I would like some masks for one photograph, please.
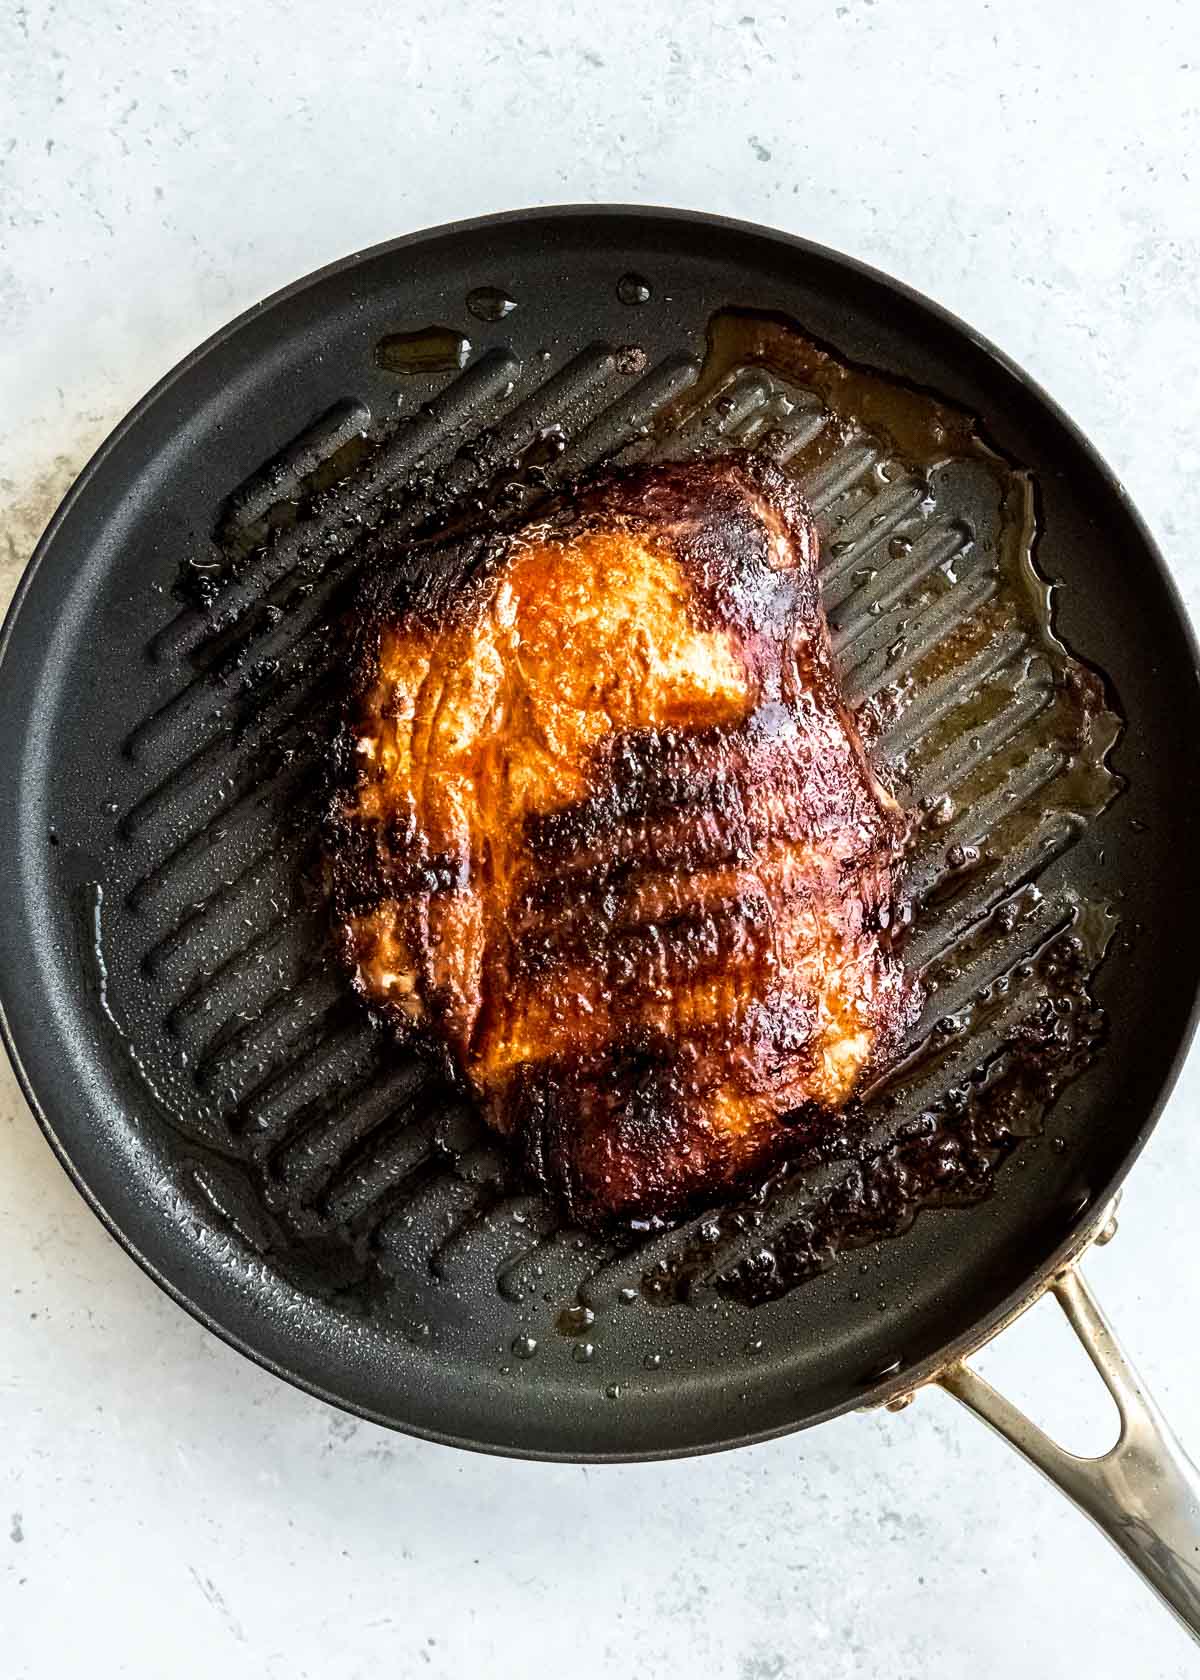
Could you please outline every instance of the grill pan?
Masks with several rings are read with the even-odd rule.
[[[1070,1475],[961,1361],[1034,1297],[1053,1286],[1130,1416],[1145,1420],[1072,1263],[1096,1232],[1158,1114],[1190,1038],[1200,970],[1200,889],[1179,863],[1200,845],[1200,811],[1191,800],[1200,730],[1196,648],[1163,562],[1121,486],[1044,392],[969,328],[890,279],[818,246],[754,227],[686,212],[587,207],[522,212],[441,228],[355,255],[287,289],[214,336],[144,399],[87,466],[43,536],[9,614],[2,647],[0,963],[6,1041],[38,1121],[84,1195],[124,1246],[181,1304],[248,1356],[333,1403],[414,1434],[479,1450],[593,1461],[672,1456],[737,1445],[906,1396],[937,1376],[1063,1483]],[[985,873],[915,924],[926,954],[974,933],[1001,900],[1017,906],[1015,943],[981,949],[969,986],[1024,974],[1061,927],[1104,913],[1106,955],[1088,986],[1106,1041],[999,1172],[986,1200],[896,1220],[901,1235],[833,1253],[815,1278],[751,1302],[719,1282],[802,1224],[816,1181],[803,1180],[704,1247],[692,1229],[610,1244],[561,1227],[434,1069],[394,1054],[349,999],[325,946],[311,844],[320,802],[315,770],[337,695],[329,628],[384,519],[417,537],[501,493],[511,515],[587,464],[731,441],[813,455],[808,490],[847,559],[826,595],[862,700],[982,616],[1004,579],[986,524],[999,515],[968,477],[920,475],[867,423],[830,429],[819,391],[762,366],[736,366],[703,403],[707,329],[729,309],[788,319],[837,356],[975,416],[1037,517],[1036,565],[1055,586],[1055,631],[1108,680],[1123,722],[1103,792],[1082,815],[1057,793],[1029,689],[940,743],[940,769],[1000,768],[953,832],[967,843],[1015,808],[1027,813]],[[1195,1628],[1197,1493],[1165,1433],[1157,1435],[1159,1505],[1115,1538]],[[968,650],[924,696],[925,731],[1027,654],[1006,645],[989,667]],[[963,1074],[948,1054],[904,1101],[926,1106]],[[955,584],[933,617],[919,588],[936,569]],[[1103,1500],[1079,1486],[1067,1490],[1101,1521]],[[640,1285],[657,1268],[673,1285],[655,1296]],[[966,1032],[963,1068],[987,1048]],[[1117,1476],[1127,1513],[1138,1488]]]

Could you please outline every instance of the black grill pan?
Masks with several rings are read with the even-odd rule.
[[[960,322],[886,277],[804,241],[715,218],[657,210],[570,208],[517,213],[425,232],[351,257],[287,289],[217,334],[161,382],[100,449],[49,524],[3,632],[0,959],[6,1039],[35,1114],[82,1192],[121,1242],[174,1297],[225,1339],[282,1376],[374,1420],[448,1443],[528,1456],[604,1460],[685,1454],[754,1440],[901,1395],[983,1337],[1052,1276],[1110,1201],[1152,1126],[1190,1036],[1200,963],[1200,811],[1194,798],[1200,725],[1196,649],[1160,555],[1121,487],[1080,434],[1029,378]],[[647,1301],[635,1286],[647,1259],[560,1229],[432,1070],[394,1058],[355,1010],[325,954],[311,874],[312,766],[333,701],[328,625],[387,496],[416,532],[474,498],[507,462],[514,503],[597,458],[658,448],[645,429],[698,380],[710,319],[731,307],[786,316],[835,352],[979,415],[995,450],[1030,473],[1037,497],[1038,566],[1056,586],[1057,630],[1108,679],[1126,725],[1110,759],[1123,791],[1047,856],[1043,900],[1115,906],[1115,932],[1093,985],[1108,1043],[1053,1108],[1048,1135],[1019,1149],[982,1205],[923,1213],[901,1237],[842,1254],[814,1280],[753,1308],[718,1292],[680,1303]],[[811,396],[752,371],[726,389],[719,423],[735,440],[800,435]],[[862,511],[861,435],[824,460],[826,508]],[[913,541],[978,538],[978,525],[942,486]],[[401,365],[380,365],[379,342],[433,326],[447,330]],[[478,287],[496,287],[518,304],[500,319],[479,319],[465,300]]]

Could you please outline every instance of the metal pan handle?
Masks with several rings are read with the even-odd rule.
[[[1118,1407],[1122,1427],[1115,1446],[1101,1457],[1083,1458],[1065,1451],[981,1376],[960,1360],[935,1379],[952,1395],[979,1416],[1052,1481],[1112,1540],[1195,1638],[1200,1641],[1200,1477],[1144,1387],[1075,1264],[1054,1279],[1051,1290]]]

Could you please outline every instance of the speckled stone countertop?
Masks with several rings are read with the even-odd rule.
[[[200,339],[268,291],[350,250],[435,222],[526,204],[597,200],[681,205],[758,220],[812,237],[881,266],[960,313],[1026,366],[1086,429],[1142,507],[1193,610],[1200,599],[1195,431],[1200,362],[1200,13],[1192,0],[1056,8],[1034,0],[806,0],[794,5],[460,3],[422,9],[272,0],[251,7],[33,0],[0,10],[0,563],[6,596],[49,512],[93,447],[145,388]],[[1200,1658],[1113,1551],[1059,1496],[942,1394],[925,1394],[903,1415],[852,1416],[819,1431],[704,1461],[592,1470],[481,1459],[397,1437],[339,1414],[253,1368],[174,1307],[105,1235],[54,1162],[5,1069],[0,1180],[0,1667],[15,1680],[86,1674],[179,1680],[375,1680],[375,1676],[679,1675],[754,1680],[969,1673],[977,1680],[1086,1674],[1172,1680],[1200,1670]],[[1179,1433],[1200,1453],[1200,1273],[1190,1186],[1200,1184],[1200,1064],[1194,1056],[1126,1193],[1119,1239],[1092,1259],[1089,1274]],[[1104,1409],[1052,1307],[1040,1307],[980,1361],[1072,1445],[1103,1444]]]

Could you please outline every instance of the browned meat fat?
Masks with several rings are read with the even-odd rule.
[[[797,488],[776,469],[750,457],[612,473],[579,490],[567,508],[510,536],[443,549],[401,589],[379,593],[359,634],[357,699],[343,749],[348,768],[330,829],[334,908],[358,990],[405,1034],[435,1035],[452,1049],[494,1128],[518,1141],[535,1174],[579,1217],[666,1215],[768,1163],[785,1147],[798,1110],[808,1123],[836,1112],[911,1021],[915,999],[889,938],[902,815],[876,779],[838,687],[816,577],[817,535]]]

